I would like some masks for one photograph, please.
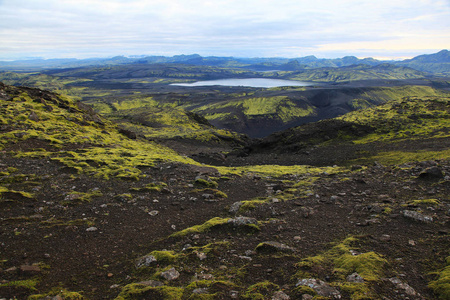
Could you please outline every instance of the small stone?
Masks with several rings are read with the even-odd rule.
[[[17,271],[17,267],[13,267],[6,269],[5,272],[13,272]]]
[[[424,171],[419,174],[419,178],[424,179],[439,179],[444,178],[444,175],[442,171],[439,167],[435,166],[434,166],[424,170]]]
[[[114,284],[110,286],[110,289],[115,289],[120,287],[120,285],[116,284]]]
[[[424,214],[414,211],[406,210],[402,212],[402,213],[404,217],[417,221],[426,223],[430,223],[433,222],[433,218],[430,216],[422,215]]]
[[[410,246],[416,246],[416,242],[413,240],[409,240],[408,243]]]
[[[386,242],[391,240],[391,236],[386,234],[384,235],[383,235],[378,239],[381,241]]]
[[[138,283],[138,284],[151,287],[163,286],[164,284],[162,282],[153,280],[149,280],[147,281],[143,281]]]
[[[113,277],[115,275],[112,273],[108,273],[107,276],[109,278]]]
[[[169,281],[175,280],[175,279],[179,278],[180,274],[175,268],[172,268],[166,271],[161,273],[160,276]]]
[[[272,198],[272,203],[278,203],[281,201],[277,198]]]
[[[88,232],[93,232],[98,230],[98,228],[96,227],[90,227],[85,230]]]
[[[27,273],[37,273],[42,271],[38,265],[23,265],[21,266],[20,267],[20,271]]]
[[[33,121],[38,122],[40,120],[38,115],[33,111],[34,112],[31,112],[28,118]]]
[[[272,297],[272,300],[290,300],[290,297],[282,291],[278,291],[274,293]]]
[[[413,288],[406,283],[403,283],[399,278],[395,277],[389,279],[390,282],[395,285],[397,289],[399,289],[403,290],[403,292],[409,296],[421,297],[420,294],[416,292]],[[421,299],[423,298],[419,298]]]
[[[214,275],[210,274],[197,274],[197,279],[202,280],[214,280]]]
[[[232,290],[229,294],[231,299],[238,299],[239,297],[239,292],[237,291]]]
[[[147,267],[151,265],[152,263],[157,261],[157,259],[152,255],[147,255],[138,259],[137,263],[136,264],[136,268]]]
[[[192,293],[195,294],[207,294],[209,293],[209,289],[207,288],[197,288],[193,290]]]
[[[295,249],[284,244],[274,241],[267,241],[261,243],[256,247],[256,251],[261,252],[267,253],[280,252],[293,252],[296,250]]]
[[[244,203],[240,202],[236,202],[234,203],[230,206],[229,213],[237,213],[242,205]]]
[[[341,299],[341,295],[339,291],[325,282],[317,279],[311,278],[309,279],[302,279],[297,282],[296,287],[301,286],[307,286],[313,289],[319,296],[328,297],[332,298],[333,299]]]
[[[294,239],[296,241],[300,241],[302,239],[301,236],[294,236],[293,240]]]
[[[159,214],[159,211],[155,210],[153,210],[148,213],[150,216],[155,216]]]
[[[200,260],[204,260],[208,257],[207,256],[205,253],[201,252],[197,252],[197,254],[196,252],[197,256]]]
[[[359,283],[363,283],[364,281],[363,277],[362,277],[357,273],[356,272],[352,274],[347,276],[346,280],[349,282]]]
[[[229,221],[226,222],[235,226],[242,226],[250,224],[253,224],[257,225],[258,223],[258,222],[255,218],[247,217],[238,217],[227,220]]]

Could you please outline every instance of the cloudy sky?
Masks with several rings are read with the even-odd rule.
[[[312,54],[322,58],[334,58],[349,55],[368,57],[400,59],[450,48],[450,0],[204,0],[0,0],[0,60],[5,60],[34,57],[51,58],[73,57],[78,58],[141,55],[171,55],[196,53],[206,56],[269,57],[300,57]]]

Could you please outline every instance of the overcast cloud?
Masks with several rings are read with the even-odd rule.
[[[65,57],[83,58],[122,55],[169,55],[197,53],[203,55],[251,57],[299,57],[309,55],[329,58],[353,55],[360,57],[403,58],[450,48],[450,0],[314,0],[133,0],[0,0],[0,59],[16,59],[28,57],[58,58]]]

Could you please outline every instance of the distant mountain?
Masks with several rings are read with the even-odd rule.
[[[176,55],[171,57],[159,56],[135,56],[131,57],[119,56],[108,58],[72,59],[41,59],[10,61],[0,61],[0,70],[29,71],[34,71],[46,69],[67,68],[73,68],[91,66],[108,66],[134,64],[163,64],[167,63],[203,66],[211,66],[227,68],[240,68],[248,70],[261,71],[271,71],[275,70],[288,71],[296,71],[308,69],[329,68],[337,68],[361,64],[371,66],[375,66],[387,63],[410,68],[424,72],[441,75],[450,75],[450,52],[447,50],[443,50],[437,53],[426,55],[421,55],[414,58],[402,61],[393,61],[379,60],[372,58],[368,58],[360,59],[354,56],[346,56],[342,58],[328,59],[323,59],[313,56],[309,56],[298,58],[251,58],[219,57],[213,56],[203,57],[198,54],[184,55]]]
[[[406,66],[407,67],[422,71],[433,73],[435,74],[450,75],[450,51],[446,50],[443,50],[437,53],[426,55],[422,55],[415,57],[412,59],[405,60],[401,62],[397,62],[396,65]]]

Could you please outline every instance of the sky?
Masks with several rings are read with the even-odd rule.
[[[312,55],[321,58],[336,58],[350,55],[383,59],[402,59],[435,52],[450,48],[450,0],[244,0],[20,0],[0,0],[0,60],[9,60],[35,58],[79,58],[145,55],[160,55],[199,54],[203,56],[266,57],[284,57],[291,58]]]

